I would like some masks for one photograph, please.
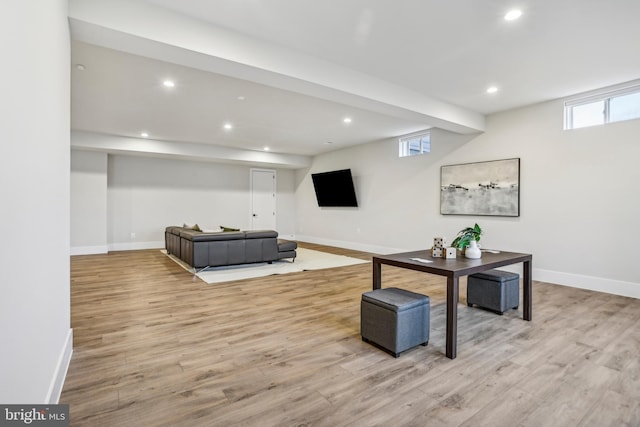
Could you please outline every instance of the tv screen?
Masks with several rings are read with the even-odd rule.
[[[311,174],[318,204],[321,207],[358,207],[351,171],[350,169],[344,169],[335,171]]]

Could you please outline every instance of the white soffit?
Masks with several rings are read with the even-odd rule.
[[[423,121],[426,127],[437,127],[458,133],[471,134],[484,131],[486,118],[481,114],[451,105],[379,79],[302,53],[289,50],[150,5],[120,0],[69,0],[69,13],[72,36],[75,40],[246,80],[412,121]]]
[[[221,162],[236,164],[246,164],[287,169],[297,169],[310,167],[312,157],[288,154],[254,151],[214,145],[182,142],[164,141],[149,139],[134,138],[79,131],[71,131],[71,149],[106,152],[111,154],[140,155],[155,157],[166,157],[207,162]]]

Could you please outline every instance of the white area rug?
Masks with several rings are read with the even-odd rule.
[[[196,274],[201,279],[209,284],[267,276],[277,274],[284,274],[309,270],[315,270],[360,264],[369,263],[369,261],[302,248],[298,248],[295,263],[288,259],[275,261],[271,264],[265,263],[243,264],[239,265],[209,268]],[[190,272],[194,270],[172,255],[168,256]],[[166,254],[166,250],[162,251]]]

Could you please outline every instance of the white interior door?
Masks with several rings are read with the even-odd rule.
[[[255,230],[276,230],[276,170],[251,169],[251,228]]]

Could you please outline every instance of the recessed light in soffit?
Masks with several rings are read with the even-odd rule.
[[[511,10],[505,14],[504,19],[508,21],[511,21],[519,19],[522,15],[522,11],[521,10],[513,9],[515,10]]]

